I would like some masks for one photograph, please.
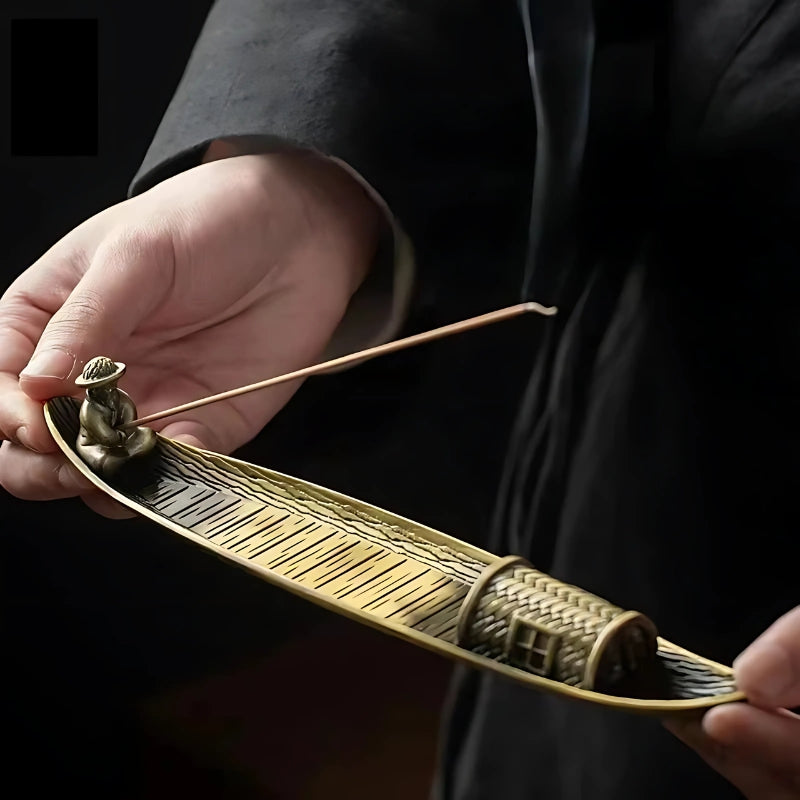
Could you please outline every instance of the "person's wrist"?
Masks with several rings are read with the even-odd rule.
[[[334,261],[345,270],[350,296],[356,291],[368,273],[375,257],[386,222],[382,210],[359,182],[344,168],[332,160],[312,150],[296,148],[286,148],[280,151],[260,152],[257,139],[214,140],[210,143],[202,159],[204,163],[232,158],[255,157],[252,162],[265,168],[270,189],[283,182],[287,195],[299,193],[303,210],[308,216],[314,235],[335,257]]]

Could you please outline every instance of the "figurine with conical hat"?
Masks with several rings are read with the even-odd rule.
[[[126,365],[100,355],[87,362],[80,377],[76,378],[76,385],[86,389],[86,397],[80,411],[80,431],[77,441],[77,451],[81,457],[93,470],[106,477],[112,477],[133,459],[138,460],[152,451],[156,442],[156,435],[150,428],[140,427],[127,431],[118,430],[120,426],[137,418],[136,407],[130,397],[116,385],[126,370]]]

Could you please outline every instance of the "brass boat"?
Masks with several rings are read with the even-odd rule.
[[[654,623],[638,612],[625,610],[576,587],[559,582],[516,556],[500,557],[412,521],[322,487],[264,468],[158,436],[154,450],[135,472],[104,479],[83,462],[76,447],[81,402],[68,396],[47,401],[44,412],[51,433],[69,460],[103,492],[152,521],[277,586],[335,612],[478,669],[490,671],[534,689],[636,713],[664,716],[676,713],[694,713],[718,704],[745,700],[735,686],[732,669],[683,649],[658,636]]]

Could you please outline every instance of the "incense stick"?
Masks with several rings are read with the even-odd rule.
[[[336,367],[363,361],[455,334],[501,321],[530,312],[536,312],[550,317],[558,312],[556,307],[546,307],[536,302],[526,302],[498,310],[370,348],[258,382],[230,390],[145,416],[120,426],[119,429],[126,430],[206,405],[290,381],[311,376]]]

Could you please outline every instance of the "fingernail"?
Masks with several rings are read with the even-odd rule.
[[[64,380],[71,372],[75,363],[75,357],[64,350],[52,348],[36,353],[28,364],[21,372],[19,376],[46,378]]]
[[[93,484],[81,473],[73,466],[69,462],[61,464],[57,469],[57,478],[60,485],[68,491],[79,493],[87,491],[95,488]]]
[[[734,668],[739,684],[746,693],[766,703],[780,705],[783,693],[790,689],[796,681],[791,659],[785,649],[777,644],[769,642],[761,642],[749,648],[734,661]]]
[[[18,428],[15,433],[15,440],[24,447],[34,452],[40,452],[40,450],[33,445],[31,435],[27,427],[23,425]]]

